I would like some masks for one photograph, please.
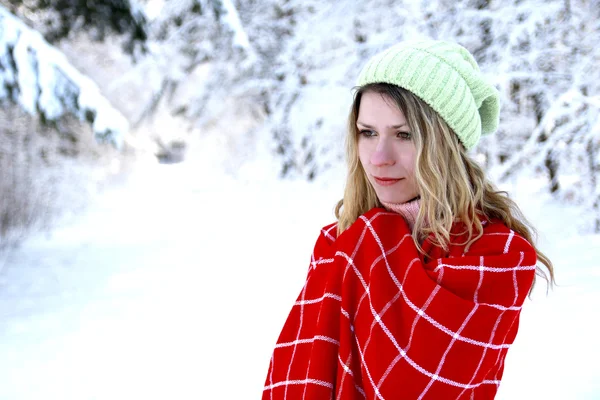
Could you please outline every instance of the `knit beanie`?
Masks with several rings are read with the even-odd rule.
[[[387,83],[399,86],[413,93],[436,111],[454,131],[467,149],[473,148],[478,142],[481,135],[496,132],[499,120],[499,95],[497,90],[485,81],[474,58],[464,47],[452,42],[428,40],[402,42],[372,57],[364,67],[359,76],[357,85],[362,86],[372,83]]]

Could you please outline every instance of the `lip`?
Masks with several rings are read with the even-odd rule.
[[[404,178],[397,178],[381,177],[373,176],[373,177],[377,184],[381,185],[382,186],[389,186],[394,184],[398,182]]]

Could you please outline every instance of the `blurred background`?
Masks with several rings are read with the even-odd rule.
[[[499,399],[600,399],[600,372],[594,360],[600,357],[593,321],[600,306],[600,77],[600,2],[596,0],[334,1],[276,0],[0,0],[0,399],[67,399],[172,398],[259,399],[273,344],[302,285],[318,229],[334,219],[332,208],[342,195],[345,174],[343,141],[354,82],[364,61],[402,39],[427,38],[456,40],[473,53],[486,77],[500,90],[502,109],[498,133],[484,137],[472,153],[498,185],[514,197],[538,229],[541,248],[554,260],[559,286],[548,293],[541,279],[523,313],[521,332],[509,356]]]

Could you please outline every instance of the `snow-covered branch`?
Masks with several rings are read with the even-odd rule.
[[[56,120],[67,113],[71,113],[91,123],[97,140],[104,142],[109,142],[118,147],[122,144],[123,138],[129,128],[128,120],[110,104],[93,81],[76,70],[59,50],[47,43],[39,32],[31,29],[0,5],[0,100],[9,100],[18,103],[28,112],[32,114],[39,113],[48,121]]]
[[[237,10],[231,0],[218,0],[217,3],[220,3],[222,15],[219,17],[223,23],[233,34],[233,45],[242,48],[246,50],[250,50],[250,45],[247,34],[244,29],[240,20]]]

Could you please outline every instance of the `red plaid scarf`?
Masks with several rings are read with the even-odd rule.
[[[418,253],[406,224],[400,215],[376,208],[363,215],[337,239],[335,223],[323,228],[315,246],[306,282],[284,325],[272,356],[262,399],[493,399],[502,376],[505,356],[516,335],[521,307],[532,285],[535,272],[536,254],[532,246],[523,238],[498,221],[485,223],[483,236],[466,249],[463,235],[456,235],[447,253],[427,240],[423,244],[427,257]],[[455,226],[453,232],[459,232],[461,227]]]

